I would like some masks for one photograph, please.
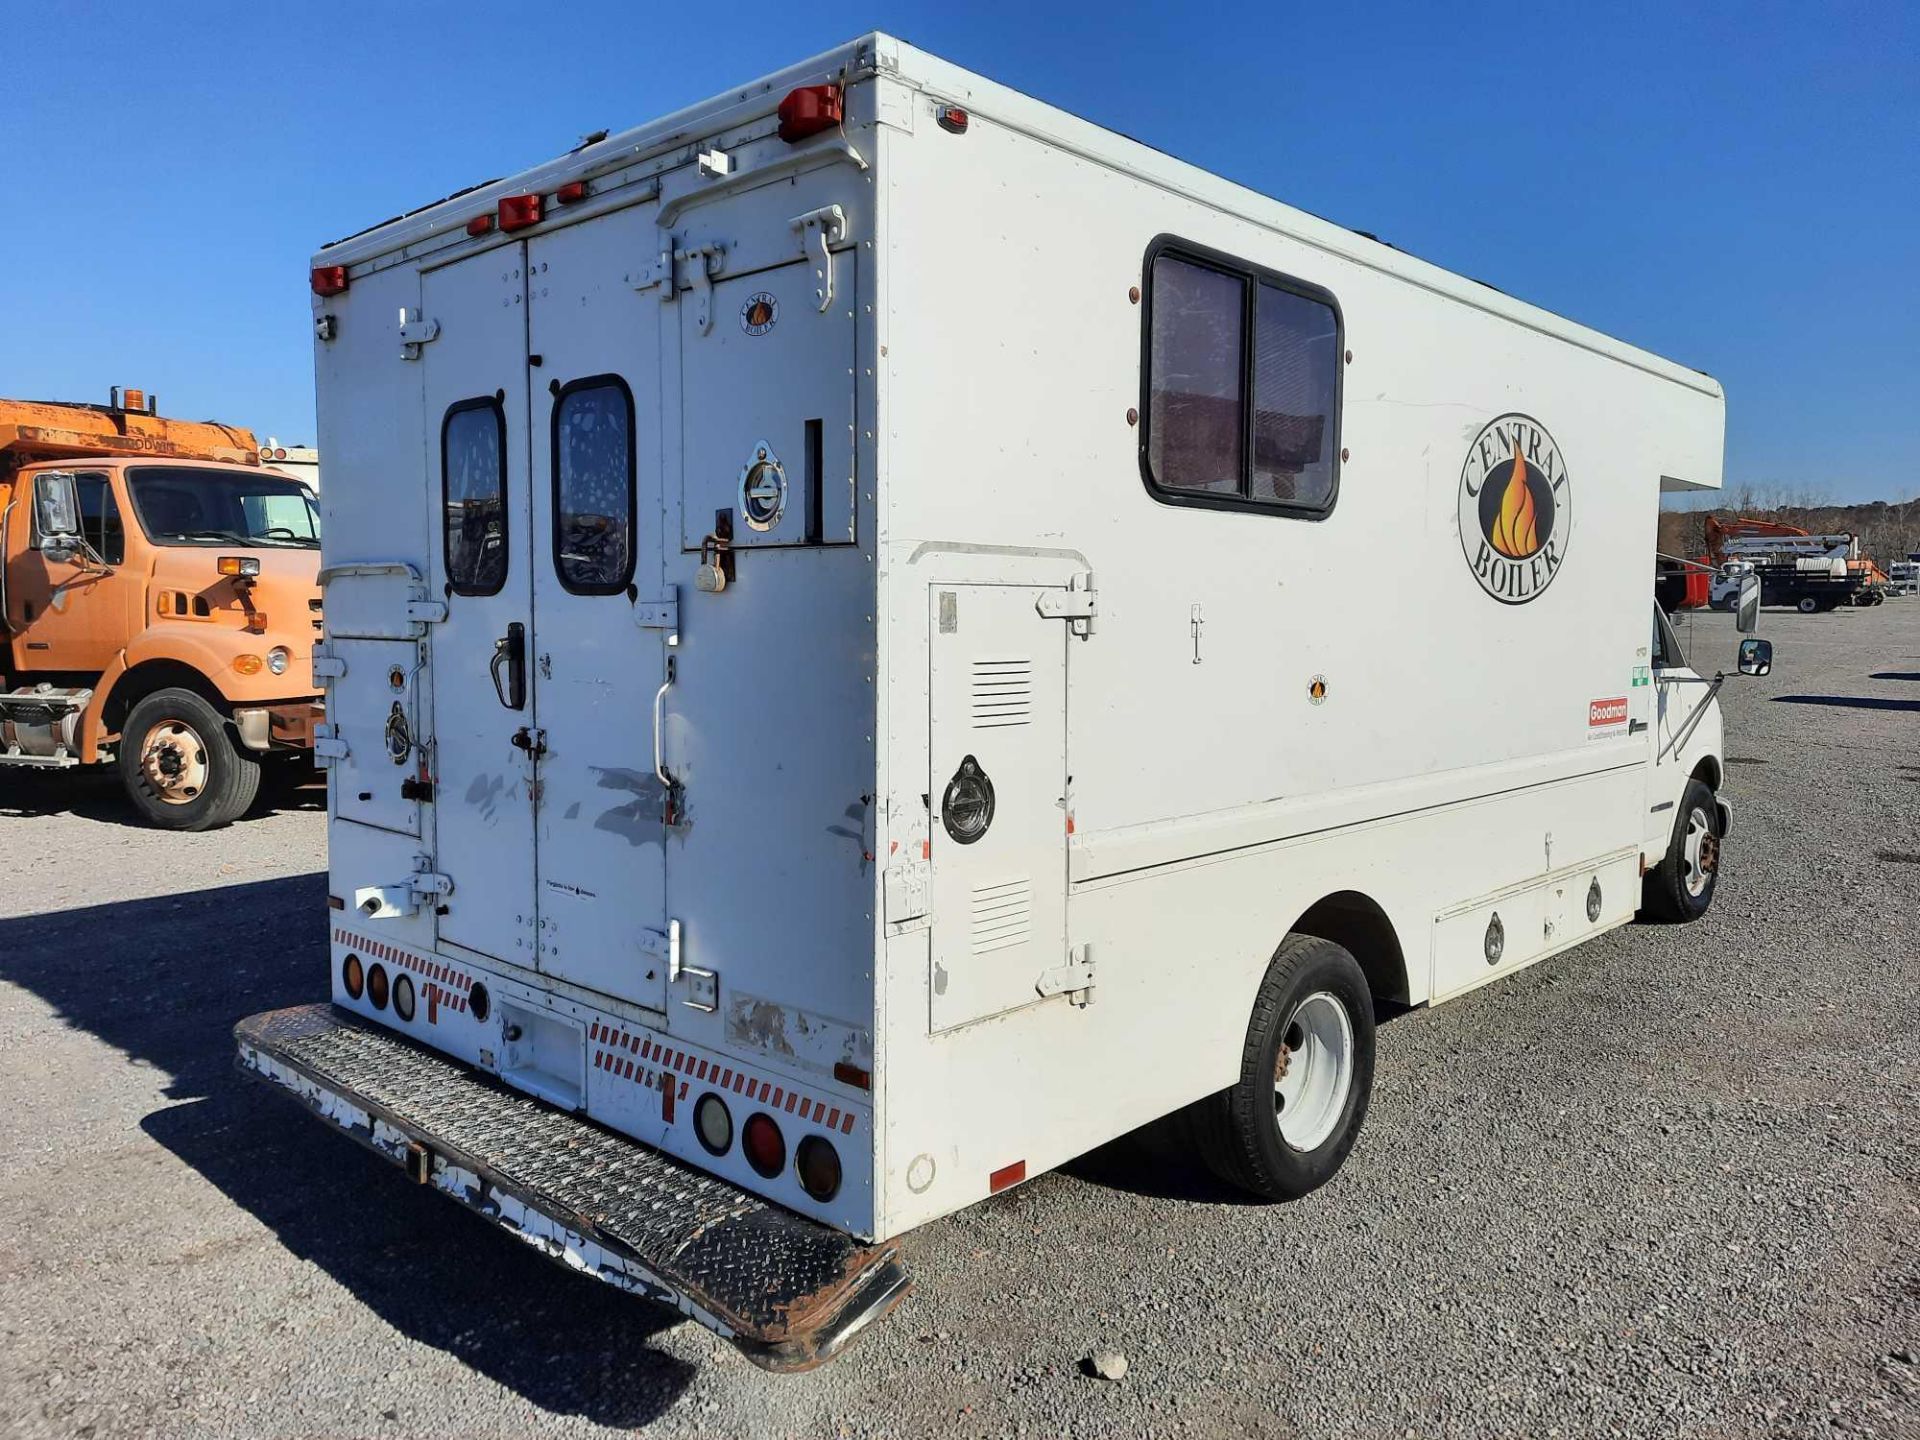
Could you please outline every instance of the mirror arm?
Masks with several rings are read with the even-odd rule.
[[[1711,682],[1699,681],[1710,685],[1709,692],[1696,707],[1686,723],[1667,745],[1663,747],[1656,757],[1656,764],[1670,753],[1677,753],[1701,722],[1726,678],[1725,673],[1718,673]]]

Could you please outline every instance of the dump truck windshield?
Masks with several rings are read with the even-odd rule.
[[[321,544],[317,504],[309,488],[290,478],[236,470],[157,467],[130,470],[129,486],[135,510],[151,542],[164,545],[271,545],[316,549]]]

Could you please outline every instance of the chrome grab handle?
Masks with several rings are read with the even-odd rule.
[[[663,738],[664,700],[675,679],[676,657],[669,654],[667,658],[666,678],[656,692],[653,705],[653,748],[654,772],[661,785],[671,792],[674,787],[674,782],[664,767],[663,756]]]

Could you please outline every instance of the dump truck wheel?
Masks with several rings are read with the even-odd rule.
[[[1719,821],[1713,793],[1700,779],[1690,780],[1681,799],[1667,855],[1645,878],[1643,893],[1643,913],[1672,922],[1688,922],[1702,917],[1711,906],[1720,863]]]
[[[137,810],[147,822],[166,829],[196,831],[225,825],[244,813],[254,799],[261,781],[259,760],[239,750],[231,738],[227,719],[202,697],[184,689],[163,689],[136,703],[123,726],[119,748],[119,765],[122,781]]]
[[[1358,1136],[1368,1108],[1374,1068],[1374,1023],[1371,991],[1361,966],[1345,948],[1319,937],[1290,934],[1275,953],[1260,986],[1243,1051],[1240,1080],[1231,1088],[1197,1102],[1182,1114],[1189,1140],[1208,1167],[1224,1181],[1269,1200],[1297,1198],[1324,1184],[1340,1167]]]

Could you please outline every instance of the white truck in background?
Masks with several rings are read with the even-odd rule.
[[[1720,484],[1724,401],[1715,381],[1171,159],[882,35],[870,35],[719,97],[323,248],[311,267],[326,525],[326,630],[313,670],[327,688],[332,1004],[253,1016],[237,1029],[240,1064],[432,1185],[577,1269],[680,1308],[776,1370],[816,1365],[893,1304],[908,1284],[896,1237],[1176,1112],[1205,1164],[1262,1198],[1302,1195],[1339,1168],[1368,1110],[1376,1017],[1454,998],[1651,912],[1689,920],[1711,905],[1729,822],[1716,685],[1693,671],[1646,584],[1661,491]],[[1344,579],[1387,546],[1404,561],[1392,592],[1355,592]],[[1740,668],[1764,673],[1766,642],[1745,640]]]

